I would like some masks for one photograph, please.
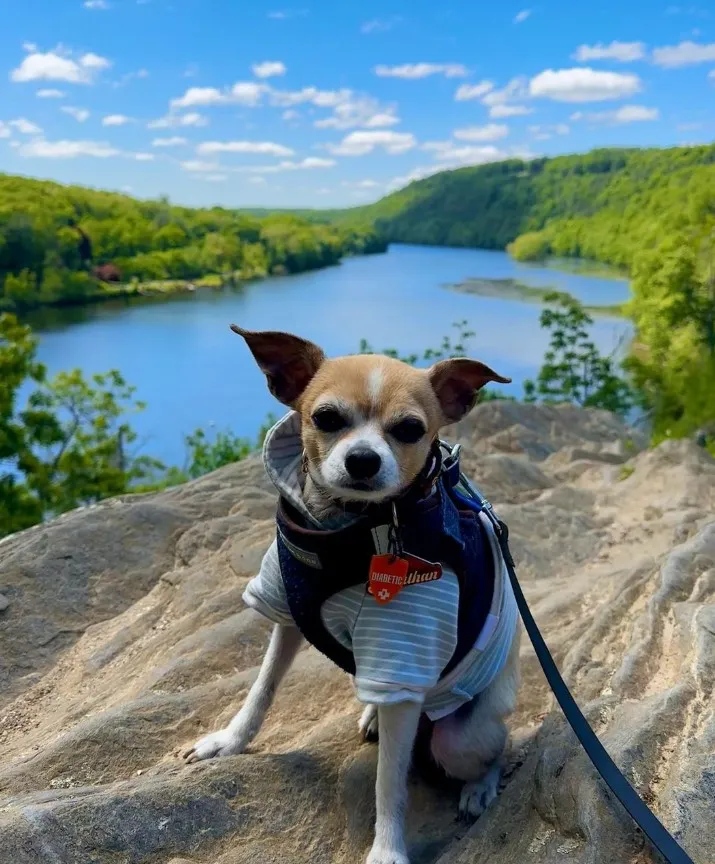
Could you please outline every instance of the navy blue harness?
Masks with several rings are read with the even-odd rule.
[[[478,510],[454,490],[460,476],[458,456],[443,461],[436,450],[436,465],[426,484],[418,483],[395,502],[404,550],[429,561],[445,563],[456,573],[459,583],[458,636],[456,648],[441,676],[451,671],[471,650],[483,628],[492,603],[494,590],[494,562],[488,537],[477,514]],[[301,514],[282,496],[277,509],[277,543],[281,573],[291,614],[298,628],[308,641],[347,673],[355,674],[354,654],[332,636],[323,624],[320,612],[325,601],[342,590],[360,584],[367,586],[370,558],[377,553],[373,529],[393,524],[392,503],[375,506],[347,526],[336,530],[308,528]],[[419,586],[408,586],[403,590],[419,590]]]

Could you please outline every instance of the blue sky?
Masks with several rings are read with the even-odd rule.
[[[300,1],[295,3],[229,0],[24,0],[3,20],[0,48],[0,171],[125,191],[143,198],[167,194],[172,201],[191,205],[332,207],[369,202],[409,181],[443,168],[493,161],[514,155],[525,157],[583,151],[599,146],[669,146],[712,141],[715,136],[715,7],[640,0],[578,4],[570,0],[500,3],[411,0],[403,3]]]

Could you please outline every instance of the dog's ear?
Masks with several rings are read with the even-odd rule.
[[[479,390],[489,382],[511,383],[511,379],[503,377],[481,362],[465,358],[457,358],[438,362],[429,369],[427,374],[433,389],[438,399],[445,419],[450,423],[458,421],[474,407]]]
[[[323,351],[314,343],[291,334],[274,331],[249,331],[232,324],[231,330],[244,338],[259,367],[266,377],[269,391],[281,402],[289,407],[294,408],[305,389],[325,359]]]

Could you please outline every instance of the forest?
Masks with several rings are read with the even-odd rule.
[[[695,434],[715,442],[715,145],[661,149],[603,149],[584,154],[526,161],[514,160],[442,172],[416,182],[370,206],[326,213],[301,213],[305,217],[341,225],[370,219],[389,241],[504,249],[521,261],[569,257],[595,260],[620,267],[631,279],[632,295],[627,310],[637,332],[625,365],[641,409],[652,430],[654,441]]]
[[[222,208],[198,209],[173,206],[166,200],[142,201],[123,195],[0,174],[0,310],[18,311],[38,305],[73,303],[135,289],[146,280],[192,280],[212,274],[248,279],[274,273],[293,273],[335,264],[345,255],[384,252],[387,243],[369,223],[352,222],[348,225],[317,224],[287,213],[260,217]]]

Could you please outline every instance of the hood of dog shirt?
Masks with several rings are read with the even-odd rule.
[[[303,460],[303,446],[301,434],[301,418],[299,413],[291,411],[279,420],[267,433],[263,447],[263,458],[265,469],[269,478],[281,496],[305,519],[309,526],[319,529],[324,528],[342,527],[357,520],[357,516],[342,515],[337,525],[330,522],[320,522],[314,517],[306,506],[303,497],[305,477],[302,466]]]

